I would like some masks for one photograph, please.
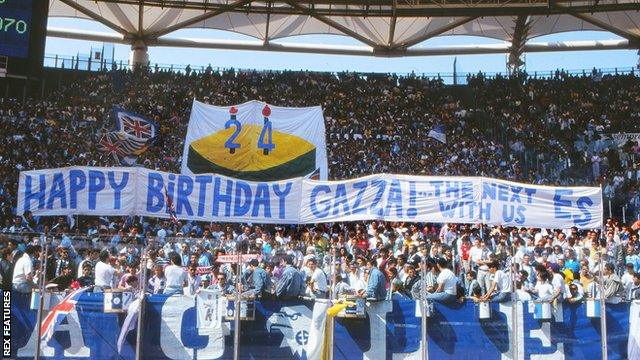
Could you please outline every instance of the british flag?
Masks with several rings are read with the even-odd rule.
[[[116,133],[111,132],[109,133],[105,133],[101,138],[98,144],[98,149],[105,152],[114,157],[118,162],[120,157],[126,155],[124,150],[120,139]]]
[[[153,121],[145,118],[137,114],[130,112],[118,107],[113,107],[112,114],[115,121],[117,130],[125,134],[134,139],[147,142],[153,140],[157,135],[158,125]]]
[[[40,327],[40,332],[39,332],[41,340],[46,343],[53,337],[56,328],[68,314],[74,310],[79,299],[82,294],[92,287],[85,287],[80,289],[79,289],[72,292],[68,295],[59,303],[54,307],[51,310],[44,319]]]

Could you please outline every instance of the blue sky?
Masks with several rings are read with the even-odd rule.
[[[331,71],[364,71],[406,73],[412,72],[432,74],[453,72],[454,56],[441,56],[394,58],[382,58],[355,56],[303,54],[272,52],[151,47],[149,53],[152,64],[166,64],[204,66],[210,64],[214,67],[252,69]],[[599,68],[613,68],[628,69],[637,65],[638,61],[637,52],[632,50],[616,50],[614,51],[595,51],[536,53],[526,54],[526,69],[529,73],[538,72],[547,72],[558,68],[572,70]],[[506,55],[468,55],[458,57],[458,73],[465,73],[482,71],[492,73],[500,72],[505,73]],[[91,48],[101,48],[103,43],[55,38],[48,38],[45,53],[49,55],[75,56],[78,52],[88,54]],[[586,31],[558,34],[535,38],[534,42],[586,40],[612,40],[620,38],[613,34],[605,32]],[[229,32],[210,30],[190,29],[173,32],[167,37],[201,38],[243,40],[256,40],[246,36]],[[314,44],[327,43],[334,45],[362,45],[358,42],[343,36],[308,35],[281,40],[281,42]],[[100,24],[88,20],[49,18],[49,27],[68,28],[102,32],[113,32]],[[436,46],[474,44],[496,44],[497,40],[475,37],[449,36],[429,40],[417,46]],[[130,49],[125,45],[115,45],[115,59],[124,61],[128,58]]]

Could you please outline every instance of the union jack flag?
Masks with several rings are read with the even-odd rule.
[[[130,112],[118,107],[113,107],[112,114],[115,121],[117,130],[127,135],[132,138],[142,141],[149,141],[154,139],[157,135],[158,125],[153,121],[145,118],[137,114]]]
[[[109,133],[105,133],[101,138],[98,144],[98,149],[102,151],[107,152],[108,154],[113,156],[116,161],[119,161],[119,157],[126,155],[121,143],[120,137],[114,131]]]
[[[52,338],[55,332],[55,329],[69,313],[73,311],[81,295],[92,287],[85,287],[80,289],[79,289],[72,292],[64,298],[61,302],[51,309],[51,310],[44,319],[41,325],[39,334],[42,341],[46,343]]]
[[[178,223],[178,220],[172,198],[169,194],[167,189],[166,187],[164,188],[165,192],[165,198],[167,210],[170,216],[173,223],[176,224]]]

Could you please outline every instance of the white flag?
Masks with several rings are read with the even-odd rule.
[[[324,118],[321,106],[298,108],[279,107],[256,101],[252,101],[237,105],[224,107],[205,104],[194,100],[184,146],[181,173],[189,175],[207,173],[213,173],[244,180],[255,181],[274,181],[306,176],[318,172],[320,181],[328,178],[328,169]]]
[[[220,292],[213,290],[207,290],[201,289],[196,299],[197,317],[197,328],[221,328],[222,319],[226,312],[226,299]]]
[[[309,330],[309,334],[307,346],[307,359],[312,360],[317,360],[321,359],[325,342],[325,331],[327,316],[327,311],[331,306],[331,300],[317,299],[314,304],[311,322]]]

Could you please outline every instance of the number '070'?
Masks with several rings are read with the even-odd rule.
[[[14,30],[19,34],[23,34],[27,32],[28,28],[28,24],[24,20],[20,20],[16,21],[16,19],[12,18],[4,18],[0,17],[0,31],[7,32]],[[0,0],[1,4],[4,0]]]

